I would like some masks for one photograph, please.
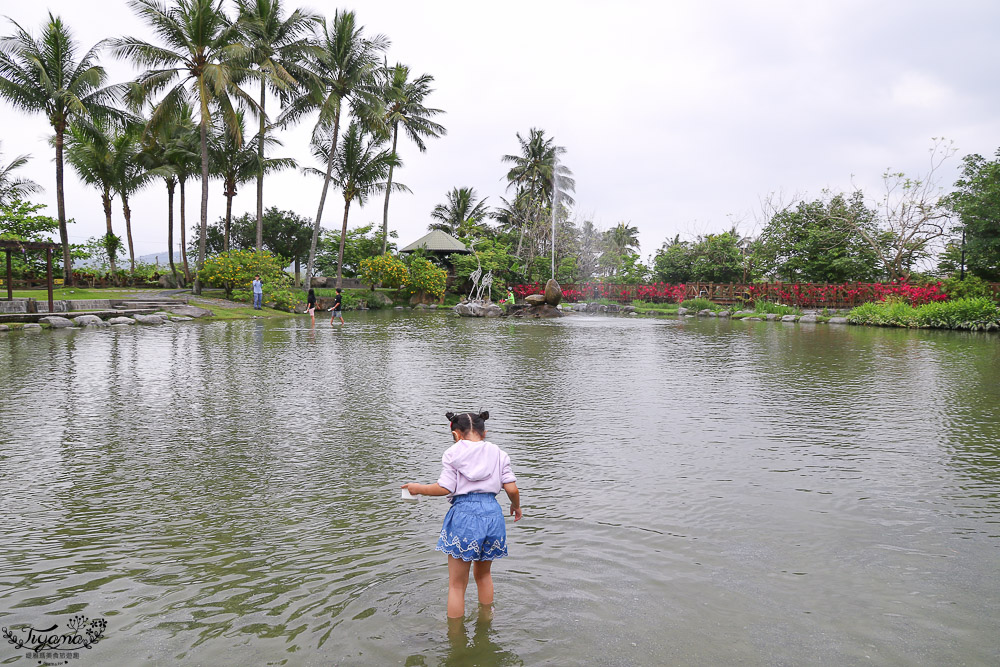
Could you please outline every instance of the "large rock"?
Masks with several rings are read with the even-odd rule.
[[[164,306],[163,309],[175,315],[178,315],[195,318],[206,317],[210,317],[214,316],[214,312],[210,310],[196,306],[184,304],[179,304],[177,305]]]
[[[828,320],[828,323],[833,324],[848,324],[848,319],[845,317],[833,317]]]
[[[525,297],[525,302],[530,306],[539,306],[546,303],[546,298],[544,294],[534,294]]]
[[[717,312],[717,316],[721,318],[727,318],[731,316],[731,312],[727,310]]]
[[[39,319],[39,322],[48,324],[53,328],[66,328],[74,326],[74,322],[64,317],[51,315]]]
[[[801,323],[815,323],[819,321],[815,312],[809,313],[807,312],[801,316],[798,320]]]
[[[411,296],[409,302],[411,306],[424,305],[429,305],[433,303],[439,303],[443,302],[443,295],[439,298],[425,292],[417,292]]]
[[[788,314],[790,315],[785,315],[781,317],[781,321],[784,322],[794,322],[798,319],[796,315]]]
[[[779,317],[777,314],[773,313],[767,313],[765,319],[768,321],[773,321],[778,319]]]
[[[170,321],[174,322],[185,321],[193,321],[193,318],[185,316],[174,316],[170,318]]]
[[[74,323],[79,326],[92,326],[103,327],[108,326],[108,323],[103,320],[99,317],[95,315],[79,315],[74,318]]]
[[[564,316],[563,312],[560,309],[545,303],[540,304],[542,305],[530,306],[512,313],[514,317],[536,318],[556,318]]]
[[[0,332],[5,332],[9,331],[9,329],[8,325],[0,325]]]
[[[30,331],[32,332],[39,331],[42,329],[41,325],[37,323],[25,323],[22,330],[26,332]]]
[[[134,317],[136,322],[141,323],[139,324],[156,325],[162,324],[166,321],[162,317],[155,315],[148,315],[136,314]]]
[[[708,309],[703,309],[699,311],[698,311],[697,315],[702,316],[711,316],[714,314],[712,310]]]
[[[679,307],[677,313],[679,315],[684,315],[688,314],[689,310],[688,309],[683,307]]]
[[[311,287],[321,287],[325,288],[328,284],[328,278],[323,276],[314,276],[311,281]]]
[[[107,322],[111,325],[133,325],[137,322],[130,317],[120,316],[118,317],[110,318]]]
[[[552,306],[558,306],[562,298],[562,291],[558,282],[553,278],[546,282],[544,290],[544,302]]]

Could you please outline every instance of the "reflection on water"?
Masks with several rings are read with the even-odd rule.
[[[524,664],[515,654],[502,648],[498,643],[498,633],[492,629],[493,611],[491,607],[480,606],[475,619],[473,634],[470,641],[465,619],[448,619],[448,650],[441,663],[451,667],[467,667],[472,665],[487,666],[511,666]],[[409,664],[420,664],[418,661]]]
[[[107,664],[584,664],[996,664],[1000,659],[997,634],[1000,401],[1000,342],[990,335],[745,322],[572,317],[553,322],[473,321],[436,313],[352,315],[342,328],[304,318],[3,336],[0,340],[0,530],[0,623],[6,626],[81,613],[108,618],[108,636],[93,653]],[[495,565],[496,616],[449,628],[445,621],[446,564],[433,547],[447,504],[439,499],[399,502],[399,482],[436,479],[441,455],[450,442],[444,411],[490,409],[489,436],[511,454],[527,516],[509,527],[510,556]]]

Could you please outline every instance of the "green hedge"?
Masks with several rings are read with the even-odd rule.
[[[902,301],[894,300],[866,303],[853,309],[846,318],[853,324],[862,324],[883,326],[959,329],[974,330],[996,329],[1000,323],[1000,307],[990,299],[985,297],[969,297],[940,302],[933,302],[917,307],[912,306]]]

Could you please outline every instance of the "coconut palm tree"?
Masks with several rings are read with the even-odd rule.
[[[178,111],[174,120],[175,130],[170,142],[167,155],[176,175],[179,194],[179,231],[182,262],[182,268],[186,283],[191,283],[191,277],[186,240],[186,183],[189,178],[200,175],[200,144],[199,129],[194,117],[193,110],[190,105],[183,105]]]
[[[434,78],[427,73],[409,81],[409,68],[402,64],[398,64],[385,70],[385,81],[382,89],[386,111],[385,119],[392,132],[392,152],[396,153],[400,127],[421,153],[427,149],[423,137],[440,137],[447,133],[446,128],[430,119],[445,112],[439,109],[424,107],[424,100],[433,90],[430,86]],[[383,215],[382,238],[384,255],[387,249],[389,200],[392,190],[386,187]],[[393,171],[390,167],[388,182],[392,183]]]
[[[168,262],[174,281],[174,285],[180,285],[174,260],[173,233],[174,196],[177,183],[177,177],[173,167],[169,162],[167,155],[168,148],[174,129],[173,124],[164,122],[158,127],[154,133],[148,125],[142,136],[142,149],[137,159],[148,171],[152,176],[162,178],[166,186],[168,197],[167,235],[168,239]]]
[[[378,96],[374,76],[378,68],[378,55],[390,45],[389,39],[381,35],[366,37],[353,12],[337,10],[332,21],[327,22],[319,31],[317,48],[310,56],[306,65],[312,73],[309,86],[294,96],[279,118],[281,124],[292,123],[311,111],[318,110],[318,119],[313,134],[313,142],[325,140],[330,144],[324,154],[336,156],[342,111],[345,103],[349,104],[355,116],[373,124],[384,117]],[[311,286],[317,245],[325,201],[333,175],[334,161],[328,159],[307,262],[306,290]]]
[[[572,177],[572,172],[558,160],[566,152],[565,148],[555,145],[553,137],[546,138],[543,130],[531,127],[527,139],[516,133],[521,151],[521,155],[503,155],[502,161],[513,165],[507,175],[508,189],[526,190],[541,201],[551,202],[557,180],[560,193],[560,201],[570,205],[575,203],[570,193],[575,192],[575,181]]]
[[[12,20],[16,29],[13,35],[0,39],[0,97],[21,111],[44,114],[54,131],[57,213],[63,253],[64,277],[67,284],[72,284],[72,263],[68,237],[63,178],[65,134],[71,122],[82,119],[100,122],[122,115],[112,106],[116,89],[105,87],[106,73],[97,60],[99,44],[78,58],[78,47],[70,31],[61,20],[50,13],[38,39]]]
[[[15,177],[14,172],[25,165],[31,157],[27,155],[22,155],[14,158],[10,163],[4,166],[0,162],[0,206],[9,204],[15,200],[22,199],[28,194],[38,192],[42,190],[41,186],[29,179]]]
[[[224,229],[224,251],[229,251],[232,214],[232,201],[236,194],[239,186],[256,178],[258,174],[269,173],[286,168],[293,168],[297,165],[294,160],[289,158],[264,158],[262,163],[256,146],[281,144],[276,138],[270,137],[263,141],[253,141],[240,144],[236,142],[234,134],[242,135],[245,130],[243,111],[237,111],[236,122],[239,132],[234,133],[220,126],[210,139],[209,146],[210,165],[213,174],[222,180],[226,199],[226,213]]]
[[[326,173],[311,168],[306,171],[317,174],[333,173],[333,182],[342,189],[345,203],[338,255],[337,287],[341,287],[343,258],[350,206],[355,201],[362,206],[369,197],[390,187],[398,191],[410,191],[405,185],[398,183],[388,184],[389,171],[400,164],[398,157],[389,149],[381,147],[383,142],[378,137],[364,131],[360,123],[356,121],[350,124],[341,147],[331,162],[329,158],[329,140],[321,135],[313,144],[313,154],[319,161],[327,163]]]
[[[446,203],[436,205],[430,216],[436,220],[427,227],[431,230],[439,230],[462,238],[472,235],[480,227],[479,222],[491,214],[485,198],[477,201],[477,194],[474,188],[466,187],[452,189],[446,196]]]
[[[107,127],[82,123],[71,123],[65,136],[66,159],[75,169],[83,182],[97,188],[100,192],[107,225],[107,233],[104,240],[108,255],[112,276],[116,273],[116,261],[117,245],[112,226],[112,202],[116,184],[114,140]]]
[[[301,81],[307,80],[310,71],[300,65],[313,47],[312,42],[305,33],[323,20],[319,17],[298,8],[285,18],[281,0],[237,0],[240,27],[244,41],[250,49],[249,59],[261,74],[259,104],[256,110],[259,122],[257,139],[258,164],[264,164],[264,150],[269,126],[265,109],[268,88],[274,94],[287,98],[289,91]],[[260,251],[262,246],[263,212],[263,183],[264,171],[257,173],[256,249]]]
[[[640,247],[638,237],[638,228],[625,222],[619,222],[616,226],[605,232],[605,236],[609,249],[616,253],[621,254],[628,252],[638,252]]]
[[[133,88],[132,103],[141,102],[166,90],[153,112],[149,123],[155,127],[180,110],[183,105],[189,102],[198,109],[202,184],[198,270],[202,268],[205,256],[207,228],[209,176],[208,135],[213,113],[221,113],[230,132],[236,132],[233,97],[251,106],[256,103],[236,84],[242,80],[257,78],[258,74],[245,67],[250,50],[242,43],[239,28],[222,9],[223,0],[177,0],[173,6],[162,5],[158,0],[130,0],[129,5],[147,23],[164,45],[157,45],[132,37],[126,37],[110,40],[116,55],[148,69],[138,77]],[[201,285],[196,273],[194,291],[200,293]]]
[[[571,205],[575,202],[570,193],[575,192],[575,181],[572,177],[572,172],[558,160],[566,152],[565,148],[554,145],[554,138],[546,138],[543,130],[531,127],[527,139],[516,133],[520,148],[520,155],[503,155],[502,161],[513,165],[507,175],[508,184],[507,189],[515,189],[515,203],[524,212],[519,217],[522,221],[516,255],[520,255],[526,225],[540,222],[553,207],[560,203]],[[554,193],[558,193],[558,202],[554,201]]]
[[[154,177],[139,158],[142,147],[140,141],[143,128],[136,124],[130,124],[115,133],[111,143],[114,190],[121,199],[126,228],[126,233],[130,262],[130,273],[135,272],[134,248],[131,227],[131,210],[129,204],[130,198],[145,186]]]

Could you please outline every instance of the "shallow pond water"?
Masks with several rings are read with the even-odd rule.
[[[63,623],[75,613],[107,619],[106,638],[71,664],[556,665],[997,664],[1000,660],[1000,444],[1000,339],[993,335],[709,320],[575,316],[548,322],[460,319],[444,313],[350,313],[343,328],[297,319],[7,334],[0,338],[0,625]],[[511,453],[526,518],[508,526],[510,556],[494,565],[497,596],[492,623],[476,620],[474,584],[470,584],[467,623],[449,630],[445,620],[446,566],[434,546],[447,503],[442,499],[400,502],[399,483],[436,480],[442,451],[450,444],[444,411],[489,409],[489,438]],[[0,647],[0,663],[25,661],[23,651]]]

